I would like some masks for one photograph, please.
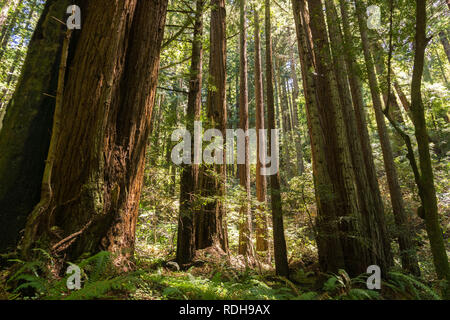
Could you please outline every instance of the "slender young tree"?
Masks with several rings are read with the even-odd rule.
[[[364,102],[362,96],[361,82],[359,76],[360,72],[353,53],[354,49],[351,42],[351,35],[349,27],[348,5],[344,0],[340,0],[340,4],[345,42],[345,49],[344,56],[348,71],[350,88],[356,117],[357,128],[358,132],[357,136],[360,136],[360,141],[366,174],[370,189],[363,192],[359,192],[359,196],[370,197],[374,200],[373,204],[370,208],[375,209],[378,214],[383,214],[384,210],[379,189],[369,136],[367,130],[366,117],[364,109]],[[401,251],[401,257],[403,268],[408,271],[416,275],[420,275],[414,246],[412,241],[405,210],[402,201],[396,203],[395,219],[398,230],[397,236]],[[331,14],[330,19],[337,19],[337,14],[333,8],[331,3],[327,0],[328,7],[330,8],[329,13]]]
[[[427,21],[426,4],[427,0],[416,0],[416,6],[415,49],[413,75],[411,83],[411,112],[413,120],[418,148],[420,166],[419,191],[422,203],[423,216],[425,220],[426,228],[430,242],[436,273],[439,279],[444,279],[448,282],[444,294],[445,299],[450,299],[450,269],[448,257],[446,252],[439,219],[435,186],[434,185],[434,177],[429,147],[429,141],[425,117],[425,113],[421,90],[422,82],[424,60],[426,47],[430,39],[426,38],[426,25]]]
[[[285,237],[284,233],[283,216],[280,188],[280,174],[278,169],[277,173],[270,176],[271,201],[273,230],[274,251],[276,271],[277,275],[288,277],[289,275],[289,268],[287,258],[287,251]],[[272,47],[271,24],[271,13],[270,0],[265,0],[265,25],[266,47],[266,62],[267,104],[269,137],[268,146],[272,145],[272,140],[276,138],[271,131],[276,129],[273,86],[273,68]],[[277,155],[278,154],[271,154],[272,162]]]
[[[385,170],[389,188],[392,206],[394,212],[394,216],[405,218],[403,199],[396,169],[391,145],[383,113],[383,104],[380,95],[380,88],[376,74],[374,62],[370,48],[370,44],[368,36],[367,24],[365,16],[363,3],[360,1],[355,1],[356,11],[361,38],[362,45],[369,82],[369,85],[376,119],[380,142],[382,150]]]

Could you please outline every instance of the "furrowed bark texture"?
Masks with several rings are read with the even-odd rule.
[[[271,203],[272,213],[274,251],[276,271],[277,275],[284,276],[289,276],[289,270],[287,258],[287,251],[285,237],[284,233],[283,216],[280,188],[280,174],[278,169],[277,173],[270,176]],[[272,49],[271,26],[270,0],[265,0],[265,21],[266,43],[266,66],[267,98],[269,140],[267,145],[271,146],[273,137],[271,130],[276,129],[273,86],[273,66]],[[276,156],[271,153],[271,157]]]
[[[89,2],[85,20],[64,92],[61,125],[64,129],[56,139],[56,153],[52,170],[50,184],[52,190],[49,203],[35,208],[27,223],[24,242],[24,254],[30,257],[30,250],[38,241],[51,249],[53,253],[64,253],[66,258],[74,260],[86,252],[94,253],[104,249],[117,254],[116,262],[120,263],[130,258],[134,251],[135,229],[144,169],[144,158],[156,88],[159,64],[159,53],[164,29],[167,0],[130,1],[104,1]]]
[[[246,257],[248,263],[253,257],[252,231],[250,199],[251,195],[250,182],[250,173],[249,136],[245,133],[245,149],[240,151],[244,151],[245,163],[240,166],[239,170],[240,180],[240,184],[244,189],[246,195],[240,211],[239,240],[239,247],[238,252]],[[248,80],[247,76],[248,72],[247,43],[246,24],[247,15],[246,13],[247,9],[246,0],[240,0],[240,97],[240,119],[239,128],[247,133],[249,128],[248,113]]]
[[[196,232],[196,248],[201,249],[213,246],[219,247],[226,252],[228,249],[228,241],[226,225],[225,221],[226,217],[226,209],[224,204],[226,177],[226,151],[223,145],[222,160],[223,164],[217,164],[208,168],[205,165],[201,170],[199,179],[201,180],[202,196],[208,196],[208,203],[201,208],[199,213],[195,216]],[[226,26],[225,22],[226,18],[225,4],[225,0],[213,0],[211,3],[211,15],[209,79],[209,86],[207,102],[207,115],[209,122],[209,127],[217,129],[221,132],[223,137],[225,137],[227,119],[226,96]]]
[[[192,164],[183,166],[180,183],[180,214],[178,227],[177,250],[177,261],[181,264],[185,264],[193,259],[195,252],[194,215],[195,209],[195,194],[198,184],[198,165],[194,163],[194,138],[191,138],[191,146]],[[203,12],[204,0],[197,0],[192,50],[192,55],[187,112],[186,125],[187,130],[192,133],[194,132],[194,121],[200,120],[201,107],[202,69],[203,48],[202,44],[203,28]]]
[[[256,218],[256,252],[266,252],[268,249],[268,235],[267,216],[265,210],[265,206],[267,198],[267,186],[266,177],[260,173],[265,162],[266,148],[266,140],[264,135],[261,136],[257,133],[257,154],[256,177],[256,194],[258,202],[262,204],[257,207]],[[259,13],[255,8],[254,12],[255,30],[254,28],[255,47],[255,96],[256,118],[256,131],[265,130],[264,111],[263,84],[261,54],[260,29],[260,20]],[[260,158],[262,154],[264,158]]]

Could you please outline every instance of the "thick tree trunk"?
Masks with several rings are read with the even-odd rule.
[[[448,258],[445,248],[442,231],[439,221],[436,193],[434,185],[434,178],[429,148],[429,142],[426,124],[424,107],[422,99],[421,89],[425,52],[428,40],[426,38],[426,23],[427,19],[426,8],[426,0],[416,0],[416,19],[415,52],[413,74],[411,85],[411,109],[415,130],[415,135],[417,140],[420,165],[420,175],[419,190],[421,197],[427,233],[429,238],[435,267],[438,278],[447,280],[447,287],[443,297],[450,300],[450,270]]]
[[[332,71],[332,64],[322,4],[316,1],[308,1],[311,34],[313,39],[312,50],[315,57],[316,69],[316,79],[318,88],[317,93],[319,110],[323,124],[322,128],[327,145],[328,155],[328,169],[334,185],[339,207],[338,216],[341,220],[338,226],[341,231],[341,240],[345,261],[346,269],[351,274],[357,274],[365,271],[367,258],[361,244],[357,240],[357,236],[362,234],[358,229],[358,221],[360,220],[356,189],[354,183],[355,179],[349,152],[344,121],[339,102],[339,91],[336,80]],[[385,257],[381,255],[376,257],[382,261]]]
[[[64,252],[65,258],[74,261],[85,252],[94,253],[100,250],[106,250],[116,253],[116,263],[122,263],[132,257],[134,249],[135,230],[144,170],[144,158],[158,75],[160,46],[163,38],[167,0],[146,1],[124,0],[111,5],[111,0],[88,2],[87,12],[64,92],[61,117],[59,125],[63,129],[58,136],[53,134],[51,143],[55,148],[54,158],[45,165],[50,173],[48,183],[50,190],[47,197],[43,197],[28,219],[23,244],[24,255],[29,257],[33,246],[39,243],[56,254]]]
[[[316,223],[317,227],[316,240],[319,251],[319,260],[322,270],[332,272],[345,267],[344,255],[338,228],[338,211],[336,198],[332,196],[335,191],[327,166],[326,144],[324,136],[321,129],[321,122],[317,97],[317,88],[314,76],[314,66],[315,60],[310,47],[311,39],[311,35],[306,26],[309,21],[307,16],[303,14],[304,6],[303,0],[293,0],[292,4],[297,36],[306,106],[306,112],[311,145],[314,183],[318,214]]]
[[[344,53],[342,50],[344,43],[338,20],[337,10],[332,1],[326,0],[327,16],[327,20],[329,28],[333,58],[334,74],[335,72],[338,87],[340,103],[344,121],[346,126],[346,136],[349,147],[353,169],[355,175],[357,192],[361,223],[363,227],[362,233],[366,238],[365,242],[370,245],[362,245],[366,257],[369,257],[365,263],[379,264],[387,265],[390,258],[390,245],[385,223],[384,210],[381,200],[376,193],[371,193],[371,189],[364,162],[363,155],[362,146],[359,140],[355,139],[358,135],[356,116],[352,106],[351,94],[346,75],[347,74]]]
[[[239,238],[239,245],[238,252],[246,257],[247,262],[251,262],[253,259],[252,228],[250,200],[251,195],[250,182],[250,173],[249,136],[245,133],[245,156],[245,163],[240,165],[240,184],[244,190],[246,195],[240,211]],[[246,0],[240,0],[240,97],[240,121],[239,128],[247,133],[249,128],[248,115],[248,81],[247,77],[248,69],[246,23],[247,16],[246,15]]]
[[[226,189],[226,150],[223,146],[222,160],[223,164],[215,164],[209,171],[215,172],[208,172],[204,166],[201,171],[201,181],[202,194],[212,199],[207,204],[202,207],[200,212],[196,216],[196,249],[202,249],[212,246],[221,247],[226,253],[228,250],[228,239],[226,225],[226,210],[224,200]],[[212,0],[211,15],[209,79],[209,86],[207,102],[207,117],[209,121],[209,127],[218,129],[225,138],[227,119],[226,96],[226,19],[225,0]]]
[[[276,271],[277,275],[288,277],[289,275],[289,270],[287,258],[287,252],[284,231],[280,184],[280,174],[278,169],[277,173],[270,176],[271,201],[272,211],[273,232],[275,261]],[[273,66],[272,49],[271,26],[270,0],[265,0],[265,23],[266,45],[266,70],[267,92],[267,101],[268,121],[269,137],[268,145],[272,146],[272,140],[276,138],[272,134],[272,130],[276,130],[276,125],[274,105],[273,82]],[[270,154],[272,158],[277,155]]]
[[[195,194],[198,184],[198,164],[194,164],[195,142],[193,137],[191,140],[191,164],[183,165],[180,183],[180,214],[178,226],[177,251],[177,260],[179,264],[185,264],[192,260],[195,252],[195,248],[194,219],[193,212],[195,212]],[[203,52],[202,38],[203,34],[203,14],[204,0],[197,0],[192,49],[192,59],[191,63],[189,89],[186,123],[186,128],[192,135],[194,131],[194,122],[200,120],[201,110],[202,66]]]
[[[256,192],[257,200],[260,204],[257,208],[255,217],[256,223],[256,252],[266,252],[268,249],[268,237],[267,216],[265,210],[265,206],[267,198],[267,185],[265,175],[261,174],[265,162],[266,146],[266,141],[265,136],[258,133],[265,129],[265,124],[263,92],[263,83],[262,70],[261,53],[260,30],[260,20],[259,13],[255,8],[254,13],[254,19],[255,63],[255,96],[256,118],[257,144],[256,186]]]
[[[58,78],[58,68],[60,60],[60,53],[64,35],[63,26],[50,17],[64,20],[69,0],[51,0],[47,2],[29,45],[27,56],[22,69],[22,73],[14,94],[6,108],[6,113],[0,135],[0,198],[0,252],[4,252],[9,247],[14,247],[19,239],[19,233],[25,226],[26,218],[33,208],[39,201],[42,178],[51,132],[56,90]],[[73,40],[72,49],[76,46]]]

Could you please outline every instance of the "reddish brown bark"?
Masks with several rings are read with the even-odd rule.
[[[268,250],[268,237],[267,216],[265,210],[265,206],[267,198],[267,186],[266,177],[260,173],[263,167],[262,163],[265,163],[265,152],[266,140],[264,135],[260,136],[258,133],[257,138],[257,154],[256,177],[256,194],[258,202],[262,204],[257,208],[256,217],[256,248],[257,252],[264,252]],[[254,13],[254,20],[255,26],[254,30],[255,46],[255,91],[256,123],[256,128],[257,132],[265,129],[264,112],[263,87],[262,67],[261,58],[260,25],[260,20],[259,13],[255,8]]]
[[[280,188],[280,174],[278,170],[277,173],[270,176],[271,201],[273,230],[274,251],[276,271],[277,275],[288,277],[289,273],[286,244],[284,232],[283,217]],[[271,26],[270,0],[265,0],[265,21],[266,43],[266,71],[267,93],[268,126],[269,132],[269,140],[268,145],[270,146],[274,138],[272,134],[271,130],[276,129],[273,86],[273,66],[272,49]]]
[[[198,164],[194,164],[194,147],[195,149],[194,139],[191,139],[191,164],[184,165],[181,175],[180,186],[180,214],[178,226],[177,249],[177,263],[184,264],[188,262],[193,258],[195,251],[195,234],[194,219],[193,212],[195,212],[195,202],[196,198],[195,193],[198,186]],[[187,111],[186,126],[187,130],[192,133],[194,132],[194,121],[200,120],[201,108],[202,68],[203,50],[202,40],[203,32],[203,14],[204,0],[197,0],[193,39],[191,68]]]
[[[201,188],[201,195],[206,196],[210,199],[207,204],[203,206],[195,219],[196,231],[196,248],[201,249],[212,246],[219,247],[225,251],[228,251],[228,238],[225,220],[226,216],[226,209],[224,204],[226,177],[226,151],[224,147],[222,164],[217,164],[212,168],[203,167],[199,177]],[[211,4],[210,50],[209,75],[209,86],[207,102],[207,117],[209,121],[208,127],[220,130],[224,138],[225,136],[227,119],[226,94],[226,13],[224,0],[213,0]]]
[[[163,35],[167,0],[144,1],[128,0],[115,2],[103,0],[88,3],[87,13],[64,93],[61,122],[63,130],[59,136],[52,137],[52,143],[56,143],[56,155],[52,167],[50,184],[51,190],[49,199],[42,199],[29,218],[25,232],[24,253],[29,256],[31,248],[38,243],[43,244],[55,254],[64,252],[66,258],[73,260],[87,252],[93,253],[103,249],[117,253],[118,264],[131,257],[134,249],[135,231],[141,187],[143,180],[144,158],[156,88],[159,64],[159,52]]]

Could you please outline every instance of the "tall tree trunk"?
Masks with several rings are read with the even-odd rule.
[[[376,71],[379,80],[381,84],[384,105],[386,106],[389,99],[390,104],[389,107],[389,112],[392,118],[399,123],[404,123],[403,115],[402,114],[395,95],[393,91],[390,92],[390,96],[388,100],[388,88],[387,84],[383,83],[382,80],[387,78],[387,72],[385,66],[385,62],[383,56],[383,50],[381,46],[376,40],[370,42],[371,52],[373,52]],[[396,140],[399,141],[400,137],[396,134]],[[391,68],[390,72],[392,78],[393,73]],[[400,144],[403,142],[399,142]]]
[[[439,32],[439,37],[442,45],[446,54],[447,58],[450,64],[450,45],[447,36],[444,31],[440,31],[442,32]]]
[[[42,178],[50,137],[55,100],[53,96],[56,92],[58,77],[58,69],[63,36],[62,25],[55,21],[52,16],[64,21],[67,6],[71,3],[67,0],[49,0],[46,4],[29,45],[28,53],[23,66],[21,76],[12,98],[6,107],[6,113],[0,135],[0,199],[0,252],[4,252],[10,247],[14,247],[19,239],[19,233],[25,226],[26,218],[33,208],[39,201]],[[73,39],[72,48],[76,47]]]
[[[280,59],[276,59],[276,64],[275,62],[278,86],[280,94],[280,112],[279,116],[282,123],[282,132],[283,144],[281,150],[283,159],[281,167],[285,167],[284,175],[281,175],[281,180],[283,184],[292,177],[293,173],[292,172],[290,163],[289,146],[289,112],[288,99],[285,85],[283,79],[281,75],[281,63]]]
[[[434,185],[434,178],[429,147],[429,142],[426,124],[424,107],[422,99],[421,89],[425,52],[428,41],[426,37],[426,24],[427,20],[426,7],[426,0],[416,0],[415,52],[413,74],[411,85],[411,109],[417,142],[420,164],[420,175],[419,190],[421,197],[427,233],[429,238],[435,267],[438,278],[447,280],[447,287],[443,297],[450,300],[450,270],[448,258],[446,252],[441,228],[439,222],[436,193]]]
[[[409,116],[410,114],[410,104],[404,92],[398,82],[394,80],[393,85],[394,83],[394,87],[405,111]]]
[[[39,243],[56,254],[64,252],[66,259],[74,260],[87,252],[94,253],[100,250],[106,250],[116,253],[116,263],[123,263],[132,257],[134,250],[135,230],[144,170],[144,160],[151,116],[155,97],[159,63],[159,53],[163,36],[167,0],[143,1],[130,0],[119,1],[113,6],[109,0],[88,2],[87,13],[64,91],[61,118],[54,121],[63,129],[58,135],[53,132],[51,146],[55,148],[54,157],[49,153],[46,170],[50,173],[46,185],[50,192],[42,192],[41,200],[28,218],[23,245],[24,254],[29,258],[33,246]]]
[[[198,164],[194,164],[195,143],[194,138],[191,138],[191,164],[183,165],[180,182],[180,215],[178,225],[177,252],[177,260],[179,264],[185,264],[192,260],[195,252],[195,246],[194,221],[193,212],[195,212],[195,194],[198,184]],[[187,130],[192,134],[194,131],[194,122],[200,120],[201,110],[201,102],[203,46],[202,42],[203,32],[203,14],[204,0],[197,0],[192,49],[192,58],[190,70],[190,76],[186,123]]]
[[[248,115],[248,78],[247,80],[248,68],[247,48],[246,21],[247,18],[246,13],[246,0],[240,0],[240,98],[240,129],[244,131],[245,135],[245,147],[244,151],[245,163],[240,165],[240,184],[244,189],[246,196],[243,204],[240,210],[239,241],[239,248],[238,252],[246,257],[247,262],[251,262],[253,259],[252,231],[250,199],[250,173],[249,136],[246,134],[249,128]]]
[[[284,232],[283,217],[280,188],[280,174],[278,169],[277,173],[270,176],[271,201],[272,211],[273,232],[274,246],[274,251],[276,271],[277,275],[288,277],[289,273],[286,244]],[[271,146],[274,138],[272,130],[276,129],[273,86],[273,67],[272,48],[271,25],[270,0],[265,0],[265,23],[266,45],[266,70],[267,92],[268,125],[269,133],[268,145]],[[271,152],[272,162],[277,160],[272,159],[277,155]]]
[[[314,69],[315,59],[310,46],[311,40],[311,34],[306,26],[309,21],[303,11],[305,4],[302,0],[292,0],[292,4],[297,36],[306,106],[306,113],[311,145],[314,183],[318,214],[316,221],[317,229],[316,238],[319,254],[319,260],[322,270],[333,272],[345,267],[345,261],[338,226],[338,211],[336,197],[330,196],[335,193],[333,183],[327,167],[326,143],[324,135],[321,128],[321,122],[317,97],[317,87],[314,75]]]
[[[211,0],[211,6],[210,50],[209,75],[209,86],[207,102],[207,116],[210,128],[218,129],[225,138],[227,119],[226,96],[226,19],[225,0]],[[215,199],[207,201],[209,202],[201,208],[201,212],[197,214],[196,229],[196,245],[197,249],[202,249],[207,247],[214,246],[222,248],[225,252],[228,251],[228,242],[226,220],[226,211],[224,200],[226,189],[226,151],[223,146],[222,160],[223,164],[214,164],[213,173],[207,171],[203,167],[201,171],[202,189],[202,194]]]
[[[294,51],[292,47],[290,50],[290,66],[291,76],[293,83],[293,129],[294,133],[293,135],[295,142],[296,155],[297,165],[297,171],[301,176],[305,170],[304,165],[302,146],[301,133],[301,129],[299,125],[298,104],[298,99],[300,90],[299,89],[298,79],[296,70],[296,66],[294,58]]]
[[[256,223],[256,252],[264,252],[268,251],[268,235],[267,216],[265,210],[265,206],[267,198],[267,184],[265,175],[262,175],[262,170],[265,165],[266,145],[265,135],[260,135],[261,130],[265,130],[265,120],[263,92],[263,83],[262,70],[261,53],[260,30],[260,21],[259,12],[254,8],[254,20],[255,62],[255,96],[256,118],[257,144],[256,184],[256,192],[257,200],[260,204],[257,208],[255,217]]]

